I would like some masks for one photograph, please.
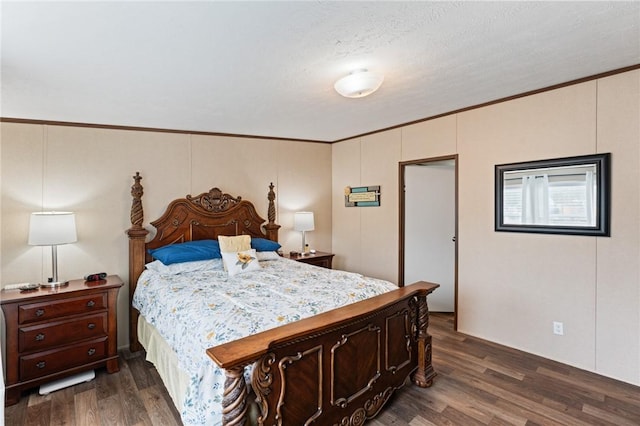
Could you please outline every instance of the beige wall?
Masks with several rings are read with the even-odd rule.
[[[131,177],[137,170],[143,175],[145,224],[161,215],[169,200],[191,194],[196,195],[218,185],[223,191],[254,202],[260,215],[266,219],[268,186],[271,181],[276,185],[277,222],[281,225],[280,241],[285,251],[299,249],[301,234],[293,230],[293,211],[310,210],[315,212],[316,230],[307,234],[307,242],[321,250],[331,251],[331,147],[327,144],[160,133],[27,124],[1,123],[1,256],[0,281],[3,285],[20,282],[43,282],[51,273],[50,248],[33,247],[26,244],[30,212],[51,209],[76,211],[78,243],[58,247],[59,274],[61,279],[78,278],[90,273],[104,271],[128,280],[128,243],[124,232],[130,225],[129,218]],[[119,347],[128,345],[128,282],[118,297]]]
[[[459,272],[458,315],[460,331],[636,384],[640,381],[640,70],[617,75],[457,114],[333,145],[333,246],[340,266],[396,282],[398,263],[398,162],[454,154],[459,154]],[[494,232],[494,164],[588,154],[612,152],[612,232],[610,238]],[[345,208],[342,199],[344,185],[382,185],[382,205],[378,208]],[[565,334],[560,337],[552,333],[552,321],[563,321]]]

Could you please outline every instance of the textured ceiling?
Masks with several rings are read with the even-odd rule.
[[[133,2],[2,2],[0,113],[1,117],[171,129],[329,141],[337,140],[568,81],[640,63],[640,2]],[[383,73],[386,79],[378,92],[361,99],[343,99],[333,90],[334,81],[360,67]]]

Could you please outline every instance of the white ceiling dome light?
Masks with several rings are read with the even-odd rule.
[[[376,91],[381,85],[384,79],[383,75],[371,72],[366,69],[360,69],[351,72],[350,74],[338,80],[334,85],[335,90],[342,96],[350,98],[357,98],[364,97]]]

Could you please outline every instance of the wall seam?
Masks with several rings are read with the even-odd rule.
[[[276,196],[275,201],[275,210],[276,223],[280,222],[279,214],[280,208],[279,210],[280,196],[279,178],[280,174],[280,163],[282,156],[280,155],[283,143],[279,140],[277,143],[276,155],[277,155],[275,178],[275,192]],[[333,239],[333,230],[331,230],[331,242]],[[282,239],[281,234],[278,234],[278,240]],[[267,219],[268,217],[268,209],[267,211]],[[332,213],[332,207],[331,210]]]
[[[595,260],[594,265],[594,276],[595,280],[594,299],[594,348],[593,361],[594,371],[599,371],[598,360],[598,291],[599,287],[598,272],[598,244],[601,237],[595,237],[595,251],[594,256]],[[595,80],[595,92],[594,131],[595,153],[598,153],[598,104],[599,84],[599,80]]]
[[[44,212],[44,203],[45,183],[46,165],[46,161],[48,145],[48,126],[44,124],[42,135],[42,147],[41,170],[42,171],[41,178],[41,191],[40,210]]]
[[[190,173],[189,181],[190,179],[189,188],[189,194],[193,194],[193,168],[194,170],[193,163],[193,143],[192,136],[193,136],[190,132],[189,137],[189,147],[188,151],[189,159],[189,175]]]
[[[459,114],[456,114],[455,117],[455,153],[458,154],[459,154],[458,144],[459,134],[459,128],[458,130],[459,122]]]
[[[359,223],[359,240],[360,244],[359,251],[358,269],[361,273],[363,270],[363,234],[363,215],[361,209],[358,209]],[[359,140],[359,186],[363,186],[362,176],[363,154],[363,139],[362,136]]]
[[[404,128],[401,127],[400,130],[400,161],[404,161],[403,150],[403,144]]]
[[[44,211],[45,190],[46,161],[48,150],[48,126],[44,125],[42,129],[42,141],[41,148],[42,152],[41,165],[41,189],[40,212]],[[40,251],[40,259],[41,257],[40,265],[40,273],[41,281],[45,282],[44,281],[44,265],[45,261],[44,254],[44,247],[39,247]]]

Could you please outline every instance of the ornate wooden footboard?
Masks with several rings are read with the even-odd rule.
[[[244,425],[247,411],[247,392],[243,374],[245,366],[255,363],[252,382],[260,411],[258,425],[328,425],[355,426],[376,415],[395,390],[403,386],[409,377],[420,387],[431,386],[435,374],[431,362],[431,337],[427,334],[428,320],[427,295],[437,288],[437,284],[419,282],[367,300],[209,349],[207,353],[220,367],[224,368],[227,376],[223,401],[225,425]]]

